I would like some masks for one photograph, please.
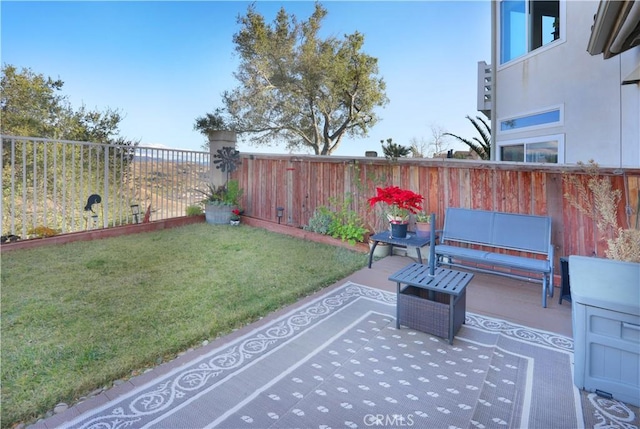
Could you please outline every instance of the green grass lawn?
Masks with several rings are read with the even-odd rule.
[[[302,240],[246,226],[237,227],[196,224],[173,229],[100,240],[8,252],[2,255],[1,348],[1,420],[3,429],[17,422],[33,420],[60,402],[71,403],[94,389],[153,365],[173,358],[181,351],[227,333],[333,283],[366,265],[367,255],[332,246]]]

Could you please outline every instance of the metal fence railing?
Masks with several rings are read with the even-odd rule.
[[[149,209],[152,221],[185,215],[187,206],[200,203],[204,196],[196,190],[205,188],[210,176],[210,153],[140,146],[110,145],[92,143],[8,136],[2,136],[0,155],[2,162],[0,211],[1,215],[0,236],[14,235],[23,238],[46,235],[48,231],[67,233],[96,228],[105,228],[143,220],[145,214]]]

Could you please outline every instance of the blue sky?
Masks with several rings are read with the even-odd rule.
[[[1,62],[64,80],[63,92],[75,107],[84,104],[90,109],[118,109],[126,116],[120,126],[121,134],[130,139],[140,139],[141,143],[182,149],[199,150],[205,138],[193,130],[195,118],[222,106],[221,93],[238,85],[233,76],[238,63],[231,37],[239,30],[236,17],[246,13],[249,1],[141,2],[17,2],[4,0],[0,2],[1,24]],[[389,104],[378,112],[382,119],[370,132],[367,138],[345,141],[334,155],[363,155],[367,149],[381,152],[380,140],[390,138],[407,146],[411,138],[432,140],[432,126],[466,137],[478,135],[464,115],[476,116],[477,61],[490,61],[490,2],[477,1],[337,1],[321,2],[329,12],[322,25],[322,34],[340,36],[358,31],[366,35],[363,51],[379,59],[379,74],[386,80]],[[313,1],[258,1],[255,8],[271,23],[280,7],[306,21],[314,9]],[[239,149],[248,152],[283,152],[282,147],[258,148],[239,143]],[[464,149],[452,140],[450,147]]]

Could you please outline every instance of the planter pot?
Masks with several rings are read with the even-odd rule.
[[[240,220],[230,220],[230,224],[233,226],[238,226],[240,224]]]
[[[231,219],[231,212],[233,208],[230,206],[214,204],[205,204],[205,214],[206,222],[210,224],[229,224]]]
[[[390,255],[390,251],[391,247],[386,243],[378,242],[378,243],[374,251],[373,256],[377,258],[382,258]],[[370,250],[373,246],[373,242],[369,240],[369,248]]]
[[[416,235],[420,237],[426,237],[430,236],[431,227],[431,223],[429,222],[416,222]]]
[[[391,236],[394,238],[406,238],[407,235],[408,225],[407,223],[391,223]]]

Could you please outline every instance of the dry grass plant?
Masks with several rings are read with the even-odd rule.
[[[626,229],[618,228],[617,236],[613,239],[608,239],[608,249],[604,252],[608,258],[613,259],[631,262],[636,262],[640,263],[640,230],[634,229]]]
[[[564,179],[577,190],[577,194],[565,193],[565,197],[572,206],[585,215],[594,220],[599,231],[606,235],[613,235],[613,238],[607,239],[607,247],[605,254],[607,258],[631,262],[640,262],[640,230],[634,229],[625,229],[619,226],[617,219],[617,209],[623,194],[619,189],[612,189],[611,183],[608,177],[600,176],[599,165],[590,159],[587,164],[581,162],[577,163],[582,167],[589,177],[586,186],[579,179],[576,175],[565,175]]]

